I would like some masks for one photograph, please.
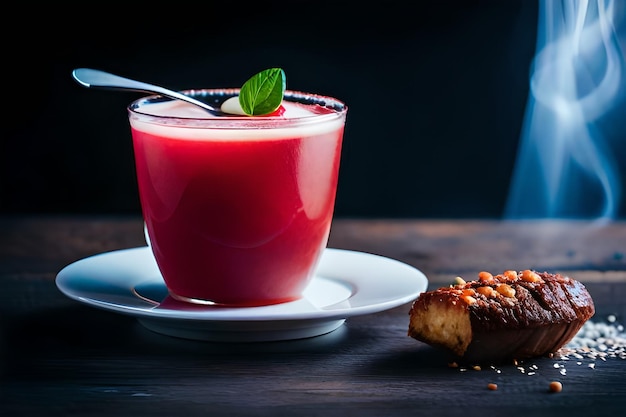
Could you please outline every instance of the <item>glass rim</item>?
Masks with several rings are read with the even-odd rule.
[[[266,125],[275,127],[277,123],[289,125],[295,125],[335,120],[345,117],[348,107],[343,101],[330,96],[294,90],[286,90],[284,94],[284,100],[292,102],[307,104],[316,104],[331,110],[331,113],[317,114],[287,118],[279,116],[261,116],[231,115],[206,118],[164,115],[158,115],[140,111],[140,107],[151,102],[167,102],[177,100],[162,95],[156,94],[141,97],[131,102],[127,107],[128,114],[143,118],[148,118],[155,123],[171,121],[182,121],[196,124],[219,125],[230,125],[234,123],[243,122],[253,123],[258,128]],[[190,89],[178,91],[183,94],[188,95],[194,98],[212,96],[219,96],[225,99],[239,94],[241,88],[204,88],[202,89]]]

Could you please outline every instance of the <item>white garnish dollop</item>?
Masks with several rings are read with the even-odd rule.
[[[221,111],[225,113],[237,115],[246,115],[241,106],[239,102],[239,96],[235,96],[228,99],[222,103],[221,107]]]

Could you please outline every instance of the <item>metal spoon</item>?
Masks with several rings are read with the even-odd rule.
[[[79,68],[73,70],[72,75],[75,80],[82,85],[88,88],[93,88],[91,87],[119,90],[128,90],[141,92],[156,93],[168,97],[184,101],[200,107],[216,115],[223,114],[222,111],[208,104],[185,95],[181,93],[158,86],[122,77],[102,71],[88,68]]]

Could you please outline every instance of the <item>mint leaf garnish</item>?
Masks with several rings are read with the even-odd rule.
[[[274,112],[281,105],[286,87],[286,79],[284,71],[280,68],[272,68],[260,72],[246,81],[240,90],[239,98],[239,102],[244,112],[249,115],[264,115]]]

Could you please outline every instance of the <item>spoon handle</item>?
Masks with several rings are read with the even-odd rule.
[[[160,94],[164,96],[188,102],[203,108],[215,114],[221,113],[221,111],[208,104],[178,92],[147,83],[126,78],[102,71],[88,68],[79,68],[73,70],[72,75],[75,80],[80,84],[88,88],[99,88],[134,91]]]

